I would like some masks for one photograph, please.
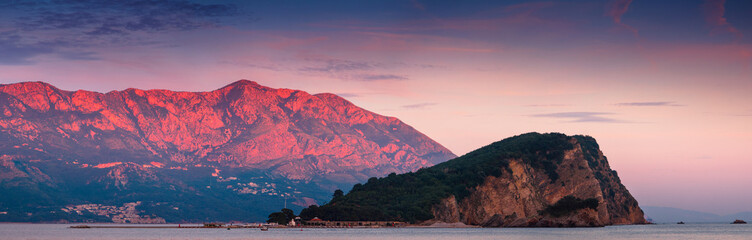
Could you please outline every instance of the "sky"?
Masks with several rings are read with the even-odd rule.
[[[313,93],[333,92],[362,107],[382,115],[395,116],[460,155],[498,140],[531,131],[589,135],[595,137],[624,184],[643,206],[665,206],[722,214],[752,210],[752,95],[752,1],[741,0],[489,1],[186,1],[111,1],[79,0],[32,1],[16,0],[0,2],[0,84],[43,80],[65,90],[81,89],[105,92],[130,88],[190,91],[211,91],[243,78],[271,87],[297,89]]]

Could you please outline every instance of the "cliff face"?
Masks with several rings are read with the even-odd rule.
[[[434,221],[455,222],[492,227],[565,226],[600,226],[616,224],[636,224],[645,223],[643,213],[636,201],[621,183],[615,171],[611,170],[605,157],[597,148],[597,144],[590,137],[574,137],[569,140],[573,148],[565,151],[563,157],[556,170],[558,177],[554,180],[545,171],[533,167],[519,159],[509,160],[509,167],[502,172],[501,176],[488,176],[483,183],[471,190],[470,195],[459,201],[453,196],[444,199],[432,208],[432,212],[435,217]],[[595,199],[599,203],[595,209],[588,208],[576,209],[560,216],[553,216],[544,211],[547,207],[555,204],[566,196],[570,196],[581,199]]]
[[[643,214],[636,201],[621,183],[615,171],[611,170],[606,159],[593,138],[585,136],[568,136],[556,133],[528,133],[502,140],[483,147],[455,159],[413,172],[402,174],[391,174],[387,177],[370,179],[364,184],[356,184],[347,195],[334,198],[327,205],[302,210],[301,216],[311,218],[316,216],[328,220],[395,220],[421,224],[430,224],[438,222],[457,223],[490,227],[529,227],[601,226],[615,224],[635,224],[644,223]]]
[[[92,203],[118,206],[128,202],[143,201],[142,207],[164,207],[148,199],[154,196],[144,193],[135,198],[128,191],[158,191],[165,188],[182,194],[211,197],[211,201],[222,201],[225,197],[247,199],[272,198],[263,201],[275,201],[280,204],[269,205],[269,209],[278,209],[286,197],[302,203],[325,200],[335,188],[394,172],[401,173],[427,167],[454,157],[450,151],[398,119],[379,115],[363,109],[334,94],[310,94],[297,90],[268,88],[247,80],[241,80],[216,90],[207,92],[184,92],[131,89],[102,93],[86,91],[64,91],[46,83],[34,82],[0,85],[0,188],[20,193],[0,198],[0,209],[12,209],[29,196],[45,199],[46,205],[87,202],[104,190],[111,198],[103,197],[107,202]],[[268,210],[259,210],[259,216],[244,219],[263,220]],[[122,196],[134,198],[127,201],[115,201]],[[60,192],[41,193],[52,187]],[[260,203],[248,200],[251,207]]]

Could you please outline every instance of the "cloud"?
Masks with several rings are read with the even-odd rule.
[[[27,44],[22,42],[20,36],[13,34],[0,33],[0,64],[5,65],[28,65],[34,63],[30,59],[39,55],[52,53],[53,49],[47,46],[36,44]]]
[[[67,1],[55,1],[46,6],[38,6],[26,8],[28,15],[26,20],[18,24],[28,30],[72,29],[92,35],[123,34],[133,31],[147,31],[187,30],[212,26],[218,23],[217,17],[232,16],[238,14],[236,6],[227,4],[202,4],[179,0],[163,1],[117,1],[111,2],[71,0]]]
[[[26,21],[19,24],[27,30],[40,29],[48,30],[55,29],[66,29],[79,28],[99,23],[99,19],[94,15],[89,12],[73,12],[69,13],[65,12],[40,11],[37,18],[30,21]]]
[[[429,102],[427,103],[422,103],[406,105],[403,105],[402,108],[409,109],[423,109],[432,106],[437,105],[437,103]]]
[[[488,53],[500,52],[499,45],[483,43],[472,39],[476,37],[494,37],[493,41],[499,41],[498,34],[502,34],[501,39],[507,39],[511,35],[528,39],[563,34],[569,35],[577,23],[571,19],[552,16],[546,12],[559,4],[552,1],[539,2],[515,4],[505,7],[495,6],[482,9],[469,16],[437,16],[430,14],[421,14],[402,20],[397,25],[390,21],[374,21],[340,20],[312,22],[310,26],[325,28],[342,29],[372,37],[373,43],[367,46],[370,50],[379,49],[421,51],[434,52],[438,51],[455,52]],[[492,5],[508,5],[506,4],[488,4]]]
[[[247,63],[243,61],[236,61],[222,60],[217,62],[217,63],[221,64],[232,65],[242,67],[261,69],[273,71],[284,71],[289,70],[283,66],[273,63]]]
[[[280,37],[276,37],[272,42],[268,43],[269,47],[274,49],[281,50],[288,49],[296,47],[309,48],[311,44],[328,41],[330,37],[322,36],[316,36],[318,37],[304,38],[298,38]]]
[[[51,2],[46,5],[35,5],[24,8],[28,15],[24,21],[18,23],[26,30],[50,30],[59,29],[74,30],[78,32],[93,35],[126,34],[133,31],[146,31],[144,32],[175,30],[187,30],[217,25],[217,17],[231,16],[239,14],[235,6],[226,4],[202,4],[179,0],[157,1],[111,1],[64,0]]]
[[[326,60],[318,59],[307,59],[305,60],[323,63],[318,66],[314,67],[306,67],[300,68],[300,71],[311,72],[326,72],[330,73],[335,72],[354,71],[359,70],[370,70],[374,68],[374,65],[371,63],[363,61],[357,61],[334,59],[324,59]]]
[[[152,1],[133,0],[127,1],[65,0],[47,1],[33,1],[17,0],[10,3],[0,2],[0,9],[14,13],[0,16],[0,21],[13,30],[0,33],[0,64],[5,65],[33,64],[32,58],[44,54],[52,53],[63,59],[74,60],[96,60],[95,52],[91,51],[92,47],[135,45],[151,45],[157,43],[152,36],[144,37],[144,35],[167,31],[179,31],[220,26],[224,18],[240,15],[235,6],[228,4],[203,4],[180,0]]]
[[[364,81],[373,81],[394,80],[401,81],[404,80],[408,80],[408,78],[404,76],[397,75],[391,74],[362,74],[358,76],[358,79]]]
[[[372,72],[395,68],[411,67],[413,65],[409,65],[402,63],[388,63],[338,59],[326,58],[305,58],[306,61],[313,62],[315,66],[310,66],[299,68],[299,71],[308,73],[315,72],[322,73],[331,77],[349,80],[369,82],[376,81],[402,81],[410,79],[404,75],[390,74],[377,74]],[[418,66],[422,68],[426,66]]]
[[[637,29],[633,27],[622,22],[622,16],[627,12],[629,7],[633,0],[613,0],[608,6],[606,10],[605,15],[611,17],[614,23],[628,30],[633,33],[636,37],[640,37]]]
[[[0,35],[0,65],[27,65],[34,64],[33,58],[42,55],[53,55],[66,60],[99,60],[96,56],[96,52],[90,51],[83,51],[76,49],[70,47],[70,43],[62,41],[45,41],[33,42],[25,41],[20,35],[3,31]]]
[[[71,51],[69,52],[61,52],[57,53],[58,56],[64,59],[71,60],[99,60],[102,58],[97,57],[95,52],[88,51],[84,51],[80,52]]]
[[[359,94],[351,93],[336,93],[336,95],[337,95],[344,98],[353,98],[360,97],[360,95]]]
[[[742,33],[736,28],[730,24],[724,16],[725,14],[725,0],[706,0],[703,6],[703,13],[704,13],[706,22],[713,27],[711,34],[722,33],[731,33],[737,41],[742,37]]]
[[[660,102],[628,102],[618,103],[614,105],[621,106],[672,106],[670,107],[686,106],[684,105],[678,104],[674,102],[671,102],[664,101]]]
[[[531,104],[527,105],[522,105],[525,107],[562,107],[573,106],[570,104]]]
[[[626,121],[624,121],[606,117],[603,115],[613,115],[613,113],[601,112],[560,112],[556,113],[541,114],[531,115],[531,117],[548,118],[553,118],[570,119],[570,122],[592,122],[615,123],[622,123]]]
[[[752,117],[752,110],[751,110],[741,113],[736,114],[732,114],[732,116],[741,117]]]
[[[411,0],[412,6],[416,9],[420,10],[421,11],[426,11],[426,9],[425,5],[424,5],[417,0]]]
[[[448,67],[444,65],[407,63],[400,61],[391,61],[387,62],[381,61],[372,61],[356,60],[340,59],[323,55],[304,55],[299,59],[311,63],[310,66],[300,68],[297,70],[304,71],[333,72],[355,71],[359,71],[383,69],[403,69],[407,68],[418,69],[448,69]]]

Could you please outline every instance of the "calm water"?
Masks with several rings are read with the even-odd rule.
[[[467,228],[463,229],[437,228],[392,228],[370,229],[302,229],[273,229],[263,232],[258,229],[234,229],[230,230],[222,229],[69,229],[70,225],[58,224],[0,224],[0,239],[267,239],[272,240],[281,239],[356,239],[360,240],[437,239],[453,240],[458,239],[570,239],[574,240],[593,239],[752,239],[752,224],[741,225],[723,224],[687,224],[683,225],[669,224],[629,226],[614,226],[602,228],[577,228],[573,229],[535,228]]]

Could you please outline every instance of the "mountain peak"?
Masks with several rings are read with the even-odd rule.
[[[23,82],[7,84],[0,84],[0,87],[10,87],[20,89],[30,90],[49,89],[60,91],[56,87],[48,83],[40,81],[26,81],[28,82]]]
[[[229,87],[246,86],[263,86],[257,83],[257,82],[245,79],[241,79],[225,86],[225,87]]]
[[[249,90],[254,91],[258,90],[265,91],[271,91],[276,90],[276,89],[265,86],[262,85],[254,81],[243,79],[236,81],[216,90],[216,91],[225,92],[229,92],[235,90],[243,90],[240,92],[245,92]]]

